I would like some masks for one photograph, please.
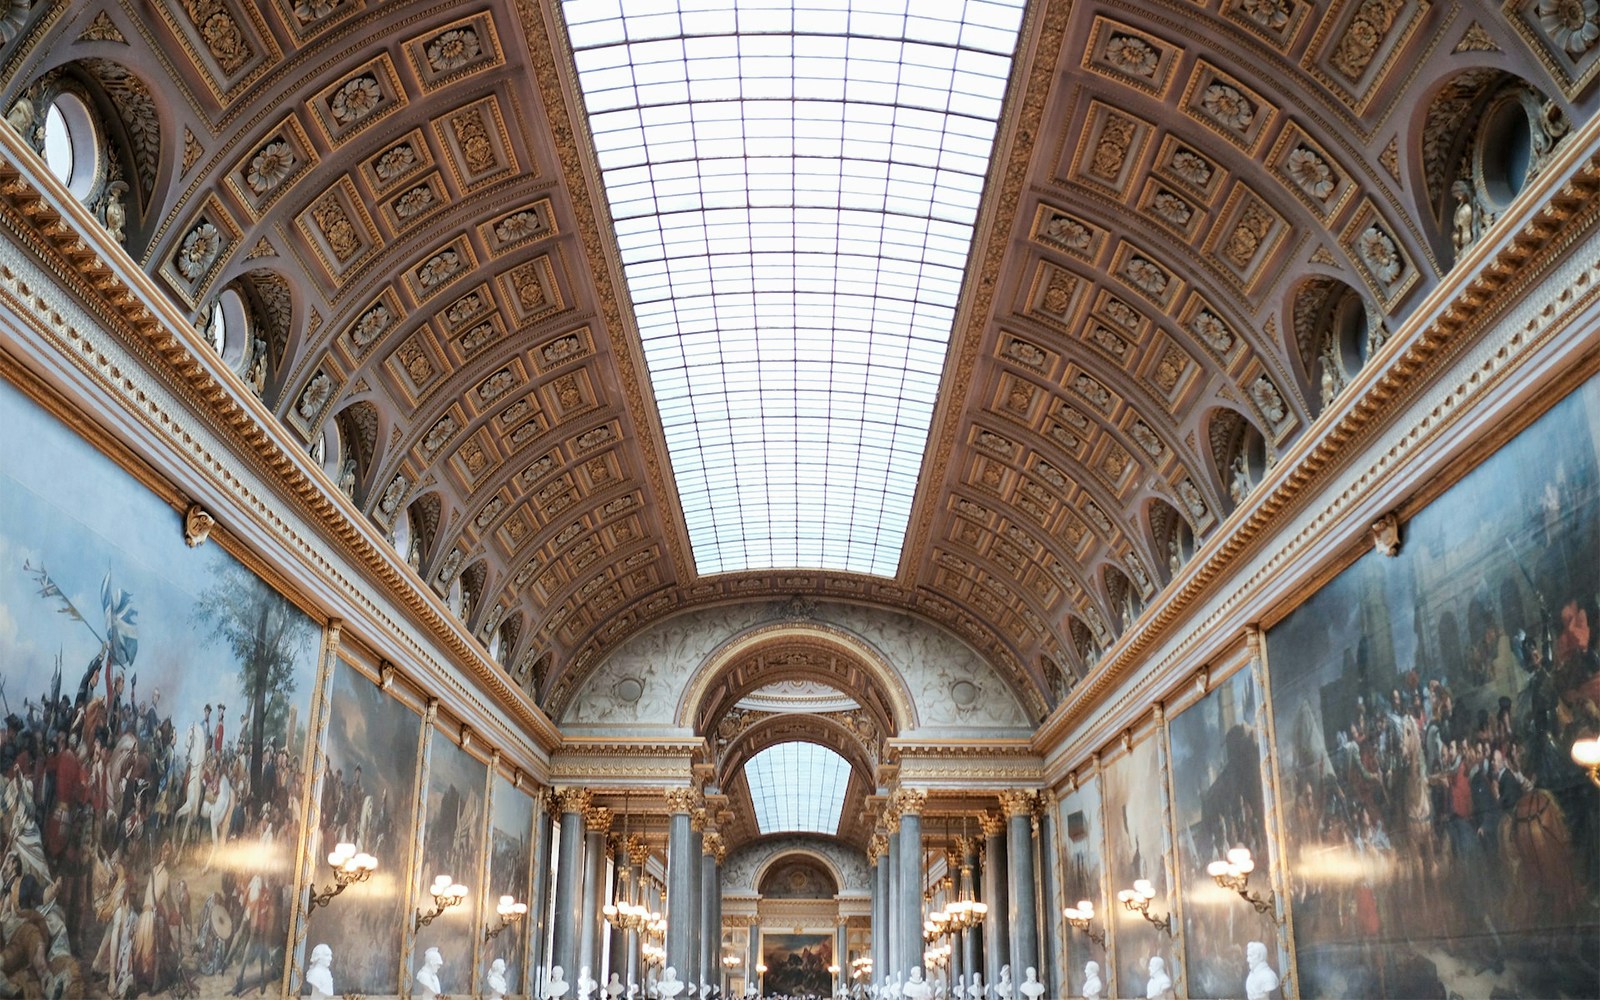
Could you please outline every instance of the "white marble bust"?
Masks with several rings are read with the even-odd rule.
[[[928,983],[924,981],[922,967],[914,967],[911,971],[908,979],[902,989],[902,995],[908,1000],[931,1000],[932,990]]]
[[[1046,987],[1038,980],[1036,967],[1026,967],[1024,981],[1019,985],[1018,990],[1027,1000],[1038,1000],[1045,991]]]
[[[973,1000],[983,1000],[986,996],[987,991],[982,979],[982,974],[974,971],[971,985],[968,988],[968,996]]]
[[[1013,986],[1011,976],[1010,965],[1002,965],[998,982],[993,987],[995,995],[1000,1000],[1012,1000],[1013,994]]]
[[[423,963],[414,974],[413,996],[425,1000],[431,1000],[441,992],[440,982],[438,973],[443,964],[442,957],[437,947],[431,947],[425,950]]]
[[[506,964],[503,958],[495,958],[491,964],[485,978],[486,993],[488,1000],[502,1000],[507,990]]]
[[[1085,966],[1085,982],[1082,994],[1082,1000],[1101,1000],[1101,994],[1104,988],[1103,982],[1100,976],[1100,968],[1098,963],[1094,961],[1088,961]]]
[[[604,989],[605,994],[612,1000],[615,1000],[625,992],[625,988],[621,981],[618,973],[613,970],[610,974],[609,979]]]
[[[675,1000],[684,989],[685,984],[677,978],[676,968],[670,966],[665,969],[661,979],[657,983],[656,989],[662,1000]]]
[[[545,983],[542,993],[543,1000],[557,1000],[566,996],[572,985],[564,979],[564,971],[561,966],[557,965],[551,967],[549,976]]]
[[[1164,960],[1158,956],[1151,956],[1148,966],[1149,976],[1146,992],[1146,1000],[1175,1000],[1175,994],[1172,981],[1165,969]]]
[[[582,966],[577,980],[577,997],[581,1000],[591,1000],[599,984],[591,977],[589,966]]]
[[[1280,984],[1279,975],[1266,963],[1267,953],[1265,943],[1258,941],[1250,941],[1247,946],[1247,954],[1248,972],[1245,984],[1246,1000],[1267,1000]]]
[[[335,993],[331,972],[332,951],[326,943],[315,945],[312,951],[309,966],[305,974],[305,981],[313,1000],[329,1000]]]

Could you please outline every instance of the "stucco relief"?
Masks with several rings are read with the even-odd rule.
[[[800,851],[825,858],[838,878],[841,894],[870,892],[870,876],[864,852],[842,844],[832,839],[818,836],[794,835],[755,841],[740,847],[730,854],[721,871],[723,893],[754,893],[758,891],[757,879],[771,861],[791,852]]]
[[[810,620],[854,633],[899,672],[914,702],[922,730],[981,728],[990,734],[1010,726],[1027,732],[1029,720],[1013,692],[989,665],[958,639],[910,616],[843,604],[818,603]],[[635,637],[602,663],[580,688],[560,720],[563,724],[586,725],[646,724],[671,726],[680,696],[696,671],[722,644],[748,629],[772,621],[771,605],[712,607],[676,616]]]

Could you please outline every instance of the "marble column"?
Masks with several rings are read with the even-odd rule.
[[[552,811],[557,808],[552,797],[542,794],[536,796],[536,808],[534,820],[532,863],[534,868],[532,892],[527,927],[530,938],[528,953],[528,970],[525,976],[526,989],[532,996],[541,996],[547,958],[545,945],[550,926],[550,888],[552,832]]]
[[[687,983],[699,984],[705,974],[702,968],[702,954],[704,926],[702,921],[703,911],[703,894],[702,873],[704,866],[704,832],[708,823],[708,813],[703,804],[703,796],[697,792],[696,806],[690,813],[690,867],[696,942],[689,950],[687,969],[679,969],[680,977]]]
[[[1038,975],[1039,981],[1045,985],[1049,996],[1059,996],[1066,987],[1062,971],[1059,967],[1057,945],[1058,935],[1066,932],[1059,915],[1062,904],[1058,897],[1057,885],[1060,874],[1057,870],[1055,843],[1055,821],[1056,801],[1053,791],[1046,791],[1040,794],[1038,812],[1035,818],[1035,840],[1040,892],[1037,909],[1041,922],[1040,947]]]
[[[983,898],[980,892],[977,877],[980,861],[979,842],[977,838],[963,836],[958,839],[958,849],[962,855],[961,876],[969,891],[969,898],[981,902]],[[962,933],[962,970],[970,981],[974,973],[982,970],[982,928],[987,921]]]
[[[1021,982],[1027,967],[1039,967],[1039,952],[1033,836],[1033,815],[1037,800],[1036,794],[1028,790],[1012,789],[1001,793],[1001,804],[1007,819],[1008,899],[1009,948],[1014,982]]]
[[[838,992],[843,993],[847,989],[850,974],[848,952],[848,918],[840,914],[836,919],[836,938],[834,950],[834,964],[838,966],[839,972],[833,975],[833,983]]]
[[[895,971],[908,976],[912,968],[922,966],[923,940],[923,912],[924,856],[921,826],[921,814],[926,803],[927,794],[924,790],[901,788],[895,794],[895,805],[900,815],[900,849],[898,858],[901,884],[898,898],[901,963]]]
[[[887,851],[883,862],[888,868],[885,912],[886,918],[885,965],[875,973],[880,982],[888,982],[900,968],[902,949],[900,930],[901,910],[899,902],[901,893],[900,848],[900,818],[892,808],[886,814],[884,822],[887,833]]]
[[[612,812],[608,807],[591,805],[584,813],[586,827],[582,884],[583,890],[577,957],[578,968],[567,977],[575,984],[586,969],[590,977],[598,978],[602,959],[601,934],[605,861],[607,856],[606,839],[612,820]]]
[[[961,866],[962,858],[959,846],[953,846],[947,849],[945,856],[948,886],[942,907],[948,914],[950,905],[961,898],[962,892]],[[962,950],[962,935],[959,931],[952,929],[944,941],[951,948],[946,969],[947,982],[952,983],[964,970]]]
[[[665,965],[674,968],[679,978],[686,981],[698,937],[698,891],[697,872],[693,864],[690,814],[695,798],[695,790],[686,787],[668,789],[665,796],[669,817],[666,903],[667,928]]]
[[[610,899],[604,900],[603,904],[632,899],[632,881],[627,842],[620,834],[610,839],[611,856],[613,861],[613,879],[614,889]],[[608,957],[602,974],[597,975],[596,979],[603,985],[609,980],[609,973],[614,972],[625,981],[630,933],[618,926],[602,925],[602,932],[609,935]]]
[[[555,795],[559,817],[559,841],[554,904],[551,918],[554,922],[550,965],[561,967],[568,981],[576,980],[582,898],[581,888],[584,827],[584,814],[591,804],[591,795],[587,789],[566,787],[557,789]]]
[[[720,986],[722,982],[721,949],[721,902],[720,863],[727,853],[720,833],[709,829],[703,834],[700,883],[702,925],[700,960],[703,981],[712,986]]]
[[[648,910],[657,911],[661,909],[654,892],[646,884],[646,872],[650,854],[649,846],[641,839],[636,838],[628,846],[628,858],[632,866],[636,902]],[[642,984],[642,935],[636,930],[627,933],[627,951],[626,970],[622,977],[624,984],[635,983]]]
[[[998,982],[1000,967],[1010,964],[1007,880],[1008,862],[1006,843],[1006,823],[1002,817],[985,812],[980,817],[984,838],[984,861],[982,873],[983,900],[989,906],[984,925],[984,977],[986,983]]]
[[[870,951],[873,968],[869,981],[875,983],[887,965],[886,945],[888,940],[887,919],[888,882],[889,865],[886,857],[888,850],[888,839],[883,833],[874,833],[869,843],[868,856],[871,873],[871,895],[872,911],[870,933]]]

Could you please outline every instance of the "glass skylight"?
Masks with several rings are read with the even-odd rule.
[[[791,742],[771,746],[754,755],[744,766],[746,781],[752,799],[760,834],[787,832],[814,832],[832,835],[837,833],[851,769],[849,764],[837,753],[820,745],[802,742]]]
[[[893,576],[898,564],[1025,0],[565,0],[564,11],[624,265],[699,574],[774,568],[834,569]]]

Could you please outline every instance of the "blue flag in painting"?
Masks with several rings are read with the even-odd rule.
[[[101,597],[105,620],[105,639],[109,647],[112,660],[123,666],[131,666],[137,653],[138,643],[137,611],[133,606],[131,595],[120,589],[112,586],[109,570],[102,582]]]

